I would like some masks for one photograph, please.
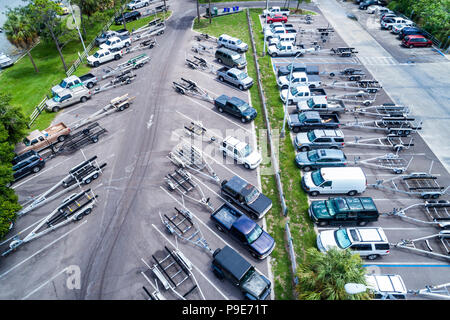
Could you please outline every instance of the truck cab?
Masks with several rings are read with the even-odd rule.
[[[114,36],[110,38],[107,41],[99,46],[102,49],[112,50],[117,49],[121,49],[125,47],[129,47],[131,44],[131,39],[128,37],[118,36]]]
[[[271,292],[271,283],[265,276],[260,273],[246,260],[234,250],[228,246],[225,246],[224,248],[216,250],[213,255],[212,268],[213,273],[220,279],[228,279],[232,284],[240,289],[243,294],[245,299],[254,300],[266,300],[269,296]]]
[[[29,151],[29,150],[33,150],[38,152],[48,147],[52,144],[56,142],[62,142],[67,138],[70,133],[70,128],[66,126],[63,122],[56,124],[51,126],[42,131],[38,130],[32,131],[28,136],[23,139],[22,143],[19,143],[16,147],[15,152],[17,155],[21,155]]]
[[[328,102],[326,97],[319,96],[317,97],[312,97],[306,100],[307,101],[302,101],[298,102],[296,106],[297,112],[316,111],[322,114],[332,114],[332,113],[336,114],[341,113],[346,111],[346,108],[342,101],[336,103],[332,103]]]
[[[121,51],[113,51],[115,52],[105,49],[100,49],[92,55],[87,57],[86,59],[88,64],[94,67],[98,67],[100,64],[108,62],[114,60],[118,60],[123,56],[123,52]]]
[[[278,86],[282,89],[288,89],[290,81],[292,87],[293,86],[305,85],[311,88],[313,88],[317,87],[321,85],[320,77],[319,76],[309,75],[309,76],[304,72],[293,72],[291,78],[290,75],[284,76],[280,76],[277,81]]]
[[[253,84],[253,79],[250,77],[248,75],[245,71],[235,68],[233,68],[223,67],[216,71],[219,79],[219,81],[224,82],[224,81],[233,85],[237,87],[241,90],[244,90],[250,88]]]
[[[250,145],[237,139],[237,138],[231,136],[227,136],[222,142],[219,148],[223,153],[224,158],[228,156],[234,158],[237,163],[243,164],[246,169],[254,169],[259,166],[262,160],[261,154],[257,150],[253,150]]]
[[[218,43],[219,47],[222,46],[238,52],[240,53],[245,52],[248,50],[248,45],[239,39],[232,37],[226,34],[222,34],[218,39]]]
[[[73,75],[64,79],[57,85],[53,87],[52,88],[52,92],[53,96],[55,96],[59,94],[66,89],[71,89],[84,85],[78,76]]]

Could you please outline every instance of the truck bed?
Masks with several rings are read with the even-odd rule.
[[[79,77],[82,82],[89,79],[95,78],[95,77],[92,73],[88,73],[84,75]]]
[[[311,88],[310,91],[311,95],[313,96],[317,96],[324,95],[325,97],[326,93],[325,90],[322,88]]]
[[[221,67],[221,68],[217,70],[217,74],[220,73],[225,73],[231,69],[232,68],[226,67]]]
[[[231,207],[225,203],[211,215],[212,218],[218,222],[223,226],[229,230],[233,224],[240,216],[240,214],[238,213]]]
[[[44,130],[46,132],[51,136],[67,129],[67,126],[63,123],[62,122],[48,128]]]
[[[307,77],[308,75],[308,80],[311,82],[317,82],[321,80],[320,76],[318,75],[313,74],[311,75],[308,74]]]

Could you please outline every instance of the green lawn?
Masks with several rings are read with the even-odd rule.
[[[159,18],[167,20],[171,15],[172,11],[168,10],[167,13],[162,12],[158,13],[157,14],[142,18],[138,20],[133,21],[126,23],[127,30],[131,31],[130,32],[146,25],[151,21],[155,19]],[[113,24],[112,26],[111,24],[110,30],[118,30],[123,28],[123,24],[117,25]]]

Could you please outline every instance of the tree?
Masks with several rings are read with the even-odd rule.
[[[344,284],[352,282],[365,284],[365,273],[360,256],[352,253],[348,250],[342,250],[332,249],[325,254],[320,252],[314,248],[309,248],[306,253],[305,262],[300,265],[298,275],[299,282],[296,288],[298,295],[298,299],[303,300],[342,300],[346,299],[357,300],[366,300],[370,298],[369,293],[361,293],[353,295],[347,294],[344,288]]]
[[[72,3],[76,4],[80,8],[81,14],[80,14],[82,30],[83,30],[83,34],[86,39],[87,36],[85,22],[83,16],[84,13],[88,18],[88,19],[100,9],[100,5],[99,1],[95,0],[71,0]]]
[[[3,27],[5,33],[7,38],[11,43],[17,47],[25,50],[34,68],[36,73],[40,73],[30,52],[30,51],[33,46],[36,42],[39,37],[38,32],[35,26],[31,20],[29,12],[27,7],[18,7],[14,9],[8,9],[6,15],[7,19]]]

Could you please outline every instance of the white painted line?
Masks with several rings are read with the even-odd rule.
[[[21,265],[40,253],[57,242],[63,238],[67,236],[71,233],[75,231],[86,223],[87,223],[87,220],[86,220],[71,230],[67,232],[39,250],[32,255],[27,258],[23,260],[19,263],[14,266],[2,274],[0,275],[0,279],[2,278]]]
[[[68,267],[65,268],[51,278],[42,284],[38,287],[22,298],[21,299],[21,300],[25,300],[26,299],[38,291],[43,287],[53,280],[68,269]]]

